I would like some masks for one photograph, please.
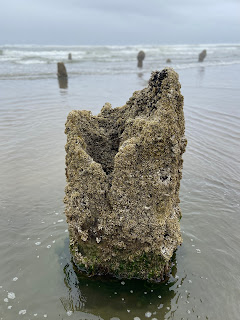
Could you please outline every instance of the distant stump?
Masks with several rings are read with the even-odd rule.
[[[207,54],[207,52],[208,51],[204,50],[199,54],[199,59],[198,60],[199,62],[203,62]]]
[[[57,73],[58,77],[68,77],[67,71],[65,66],[63,62],[58,62],[57,65]]]
[[[144,51],[140,51],[137,56],[138,62],[138,67],[141,68],[142,68],[143,64],[143,61],[145,57],[145,55]]]

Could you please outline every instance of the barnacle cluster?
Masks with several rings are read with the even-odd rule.
[[[66,154],[66,171],[67,183],[64,201],[66,206],[65,211],[69,228],[71,250],[75,263],[90,274],[109,274],[117,277],[146,279],[150,281],[162,281],[169,270],[169,263],[173,254],[177,247],[182,241],[179,223],[181,216],[179,205],[179,190],[182,173],[182,156],[187,143],[184,135],[185,125],[183,110],[183,97],[180,92],[180,85],[177,74],[171,67],[160,71],[153,72],[149,81],[148,87],[140,91],[136,91],[124,106],[113,109],[109,103],[105,104],[99,115],[95,116],[88,111],[71,111],[68,116],[65,131],[67,135]]]

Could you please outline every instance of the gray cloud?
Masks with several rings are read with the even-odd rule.
[[[29,43],[52,44],[134,44],[142,43],[144,44],[180,43],[240,42],[239,34],[240,24],[239,14],[240,10],[240,2],[236,0],[204,0],[200,1],[184,0],[165,1],[161,0],[122,0],[118,2],[110,0],[43,0],[39,1],[25,0],[8,0],[0,10],[0,27],[2,31],[0,37],[0,43]]]

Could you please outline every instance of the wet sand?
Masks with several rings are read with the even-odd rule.
[[[68,112],[73,109],[87,109],[97,114],[106,101],[112,103],[113,107],[123,105],[133,92],[144,87],[151,71],[142,70],[142,76],[138,77],[138,71],[130,74],[71,76],[67,89],[60,89],[56,77],[45,79],[1,80],[0,131],[0,198],[1,202],[0,247],[0,319],[8,320],[21,318],[26,310],[25,317],[31,319],[57,319],[110,319],[116,317],[123,319],[145,318],[168,319],[237,319],[240,311],[239,302],[240,289],[239,268],[240,262],[239,245],[240,237],[239,233],[240,225],[239,213],[240,173],[239,163],[240,121],[239,99],[240,65],[236,65],[192,68],[178,71],[185,101],[186,133],[188,144],[184,159],[183,177],[180,194],[182,213],[181,227],[183,234],[183,245],[178,249],[172,275],[166,284],[150,285],[146,282],[113,280],[95,280],[84,277],[77,277],[69,256],[67,225],[65,221],[63,202],[65,182],[64,161],[65,154],[64,147],[65,143],[64,126]]]

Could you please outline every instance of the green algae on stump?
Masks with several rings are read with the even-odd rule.
[[[71,111],[68,116],[65,131],[67,135],[66,154],[66,171],[67,183],[64,201],[66,205],[65,212],[69,228],[71,250],[75,263],[85,270],[90,274],[109,274],[116,277],[146,279],[152,281],[162,281],[169,270],[169,263],[173,254],[177,247],[182,241],[179,222],[181,217],[179,194],[180,181],[182,177],[182,156],[187,143],[184,135],[185,125],[183,110],[183,97],[180,92],[180,84],[178,80],[178,75],[171,67],[160,71],[153,72],[149,81],[148,87],[140,91],[136,91],[124,106],[113,109],[107,102],[98,116],[92,115],[90,111]]]

